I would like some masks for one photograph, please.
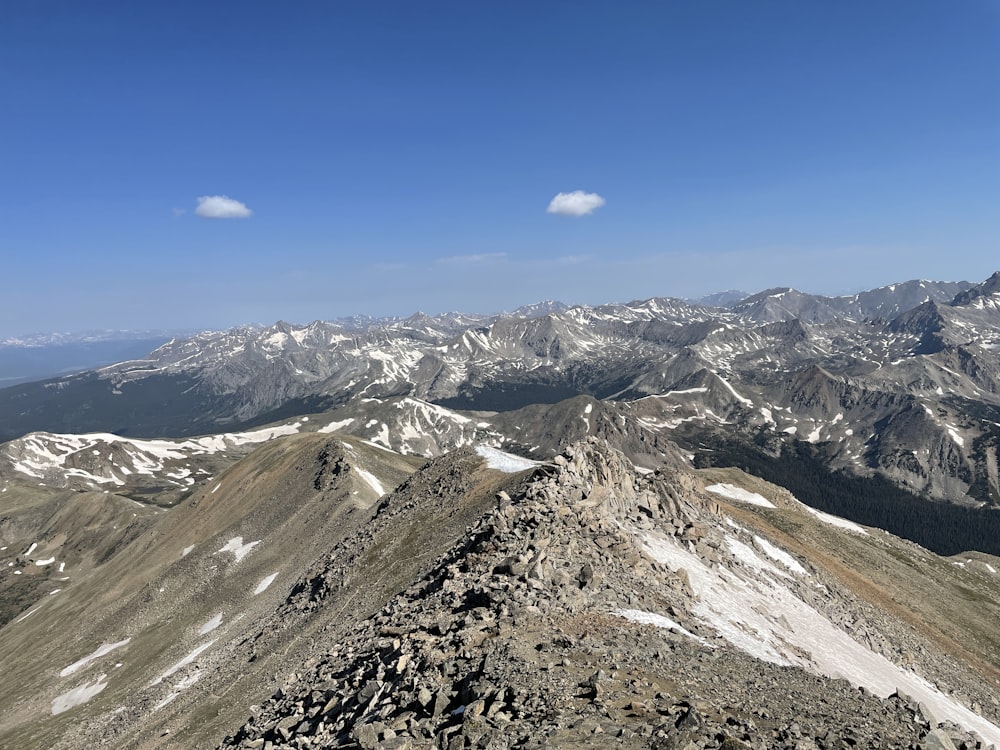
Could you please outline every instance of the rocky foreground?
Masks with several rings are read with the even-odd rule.
[[[347,627],[335,619],[314,640],[311,654],[267,701],[251,708],[249,720],[219,748],[511,748],[515,747],[742,748],[979,748],[989,743],[970,731],[970,720],[983,735],[997,728],[998,695],[972,667],[957,662],[924,637],[856,595],[827,571],[785,554],[737,521],[688,473],[637,474],[623,456],[591,438],[497,494],[493,506],[470,524],[466,534],[423,575],[371,616]],[[774,632],[720,615],[704,570],[748,591],[786,591],[804,612],[816,613],[858,648],[842,653],[847,662],[857,653],[910,666],[894,691],[873,676],[869,688],[829,676],[829,659],[804,649],[794,613],[758,612],[774,623]],[[278,627],[343,604],[337,593],[363,575],[378,581],[393,575],[391,559],[383,570],[357,568],[362,551],[382,526],[411,517],[413,554],[421,549],[419,502],[404,490],[382,501],[370,524],[339,546],[295,586],[282,609]],[[656,559],[657,543],[693,557],[688,569]],[[908,697],[907,684],[928,685],[926,696]],[[438,495],[447,477],[436,477]],[[952,718],[972,717],[959,727]],[[447,480],[460,487],[459,473]],[[766,660],[750,655],[765,649]]]

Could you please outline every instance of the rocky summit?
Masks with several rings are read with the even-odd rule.
[[[996,507],[997,283],[977,285],[912,282],[847,298],[817,298],[784,289],[718,298],[724,309],[669,299],[583,309],[547,303],[506,316],[446,316],[240,330],[172,342],[144,361],[2,392],[36,428],[0,445],[0,747],[21,750],[96,748],[168,749],[620,747],[689,750],[962,749],[1000,747],[1000,538]],[[97,432],[41,430],[51,415],[70,427],[106,420]],[[226,429],[196,431],[227,413]]]

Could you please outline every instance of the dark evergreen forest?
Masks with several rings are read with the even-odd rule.
[[[866,525],[883,529],[944,556],[975,550],[1000,556],[1000,511],[990,508],[970,508],[924,498],[903,489],[882,476],[860,477],[827,468],[817,455],[815,446],[801,442],[783,446],[780,456],[771,455],[755,444],[739,440],[722,440],[695,452],[696,466],[736,467],[789,490],[797,499],[811,507]]]

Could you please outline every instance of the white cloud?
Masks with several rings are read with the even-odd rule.
[[[547,212],[553,214],[578,217],[590,214],[599,207],[605,205],[606,201],[603,197],[595,193],[588,193],[578,190],[568,193],[558,193],[550,202]]]
[[[198,203],[195,213],[202,218],[217,219],[247,218],[252,215],[251,210],[243,203],[223,195],[203,196],[197,198]]]

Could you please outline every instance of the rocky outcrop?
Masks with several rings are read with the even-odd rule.
[[[461,541],[434,562],[427,574],[370,617],[318,649],[268,701],[251,709],[251,718],[221,748],[505,748],[514,747],[757,748],[928,747],[976,747],[974,738],[956,727],[940,727],[930,711],[901,694],[882,700],[868,691],[797,668],[760,661],[732,647],[693,613],[699,599],[687,570],[657,562],[644,551],[642,530],[657,530],[702,561],[752,579],[726,547],[722,509],[692,475],[676,471],[643,477],[622,455],[593,439],[575,445],[522,483],[496,494],[494,505],[471,525]],[[901,630],[881,629],[879,618],[845,593],[803,578],[794,591],[869,646],[887,653],[913,647]],[[285,617],[318,612],[348,569],[327,566],[296,586],[286,604]],[[669,614],[669,628],[631,623],[631,612]],[[397,511],[390,497],[382,513]]]

